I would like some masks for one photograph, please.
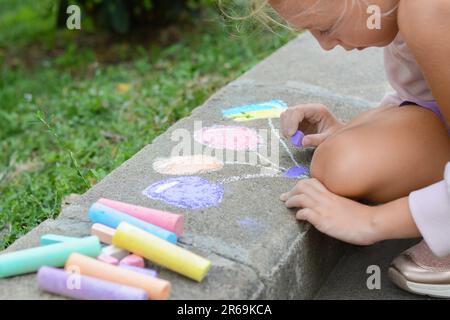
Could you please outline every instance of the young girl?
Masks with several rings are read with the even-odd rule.
[[[378,108],[365,112],[347,124],[340,123],[325,106],[314,104],[299,105],[288,109],[281,115],[281,131],[287,139],[299,130],[305,131],[304,146],[317,147],[311,165],[312,179],[300,180],[292,190],[280,196],[288,208],[298,208],[296,219],[307,221],[325,234],[353,244],[368,245],[383,240],[423,236],[425,241],[403,253],[392,263],[389,273],[392,280],[402,288],[416,293],[450,297],[450,255],[450,229],[450,162],[450,99],[450,4],[449,0],[369,0],[284,0],[252,0],[253,4],[262,8],[268,3],[292,28],[309,30],[324,50],[330,50],[339,45],[348,50],[362,50],[368,47],[384,47],[385,63],[388,78],[396,92],[385,97]],[[373,12],[368,13],[368,5],[374,5],[381,10],[380,28],[369,28],[368,20]],[[383,204],[376,206],[367,206],[355,201],[361,199]]]

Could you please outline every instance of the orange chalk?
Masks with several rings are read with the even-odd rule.
[[[101,243],[112,244],[112,238],[115,232],[115,229],[109,227],[98,223],[96,223],[92,225],[91,230],[91,234],[96,236],[100,239]]]
[[[149,299],[156,300],[165,300],[170,296],[171,286],[170,282],[162,279],[154,278],[132,271],[102,262],[95,259],[79,254],[75,253],[70,255],[66,263],[65,268],[67,271],[76,272],[80,274],[133,287],[144,289],[148,293]]]

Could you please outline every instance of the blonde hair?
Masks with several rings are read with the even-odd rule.
[[[257,21],[269,29],[273,31],[273,27],[281,27],[293,31],[279,16],[273,9],[269,4],[269,0],[243,0],[245,3],[244,10],[244,14],[235,15],[232,13],[234,8],[230,6],[226,6],[224,2],[230,3],[232,6],[236,1],[217,0],[218,4],[220,10],[226,17],[236,21],[246,21],[252,19]]]
[[[241,20],[255,19],[263,25],[271,30],[273,26],[282,27],[294,31],[294,29],[284,22],[270,5],[268,0],[242,0],[246,3],[245,8],[246,11],[244,15],[234,16],[227,14],[223,5],[225,0],[218,0],[219,8],[225,16],[234,20]],[[340,15],[332,29],[334,29],[339,25],[348,9],[356,6],[360,6],[363,4],[369,5],[368,0],[343,0],[344,4],[341,15]],[[315,4],[303,12],[300,13],[296,16],[304,16],[316,11],[320,10],[321,5],[324,0],[317,0]],[[382,14],[385,17],[390,15],[398,9],[399,4],[396,4],[393,8]]]

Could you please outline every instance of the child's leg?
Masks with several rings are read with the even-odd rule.
[[[446,162],[450,161],[450,139],[444,126],[433,112],[417,106],[405,106],[403,107],[389,107],[377,112],[371,111],[366,115],[362,115],[350,123],[340,131],[326,140],[316,149],[311,166],[311,174],[325,185],[332,193],[351,198],[361,198],[376,202],[385,202],[407,196],[410,192],[424,187],[443,179],[442,175]]]

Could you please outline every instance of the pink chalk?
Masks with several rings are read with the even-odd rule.
[[[160,227],[173,232],[179,237],[183,234],[184,223],[184,219],[182,215],[169,212],[134,205],[122,202],[112,200],[104,198],[101,198],[96,202],[106,206],[107,206],[116,210]]]
[[[97,258],[97,260],[113,265],[117,265],[119,264],[119,260],[113,257],[106,254],[100,254]]]
[[[122,259],[123,260],[120,260],[119,264],[124,264],[132,266],[139,267],[143,268],[145,265],[144,259],[143,258],[139,256],[134,254],[130,254]]]

